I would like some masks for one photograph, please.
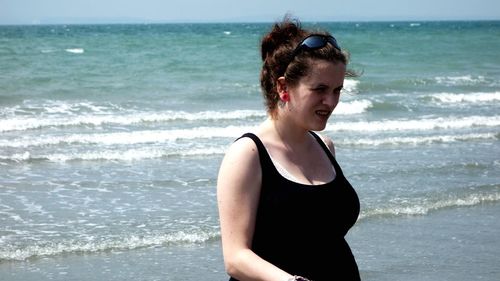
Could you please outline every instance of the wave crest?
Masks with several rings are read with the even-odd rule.
[[[64,254],[79,253],[93,253],[117,250],[128,250],[173,244],[188,244],[203,243],[220,236],[219,232],[206,232],[188,233],[180,231],[175,233],[143,236],[134,235],[117,240],[107,239],[97,240],[99,239],[92,239],[89,241],[79,241],[73,240],[51,243],[47,243],[39,245],[32,245],[20,248],[4,249],[0,250],[0,261],[20,261],[35,257],[46,256],[52,256]]]
[[[474,193],[460,197],[444,198],[440,200],[434,201],[430,199],[419,202],[409,203],[411,204],[389,207],[369,209],[361,213],[359,219],[367,219],[372,217],[387,216],[403,216],[426,215],[430,212],[448,208],[460,207],[473,206],[485,203],[496,202],[500,201],[500,194],[499,190],[500,186],[492,186],[497,191],[480,193]]]

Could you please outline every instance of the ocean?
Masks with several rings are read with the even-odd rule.
[[[228,280],[223,267],[216,197],[216,177],[224,152],[233,140],[245,132],[254,130],[266,117],[258,80],[260,67],[259,40],[272,23],[216,23],[210,24],[133,24],[0,26],[0,279],[8,281],[45,280],[171,280]],[[363,281],[404,280],[500,280],[500,91],[500,21],[423,22],[307,22],[305,27],[327,29],[351,55],[350,68],[360,73],[359,77],[346,79],[340,103],[323,132],[335,141],[338,162],[361,199],[361,215],[346,237],[356,258]]]

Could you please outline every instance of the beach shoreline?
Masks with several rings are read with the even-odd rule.
[[[433,211],[426,215],[415,215],[371,218],[357,223],[347,236],[361,272],[362,280],[373,281],[393,280],[410,281],[423,281],[452,280],[456,281],[477,280],[496,280],[500,275],[500,270],[497,266],[500,262],[500,223],[498,216],[500,209],[500,202],[489,202],[474,206],[447,208]],[[224,272],[219,239],[208,242],[182,245],[166,245],[128,250],[117,250],[85,254],[68,254],[33,258],[23,261],[0,261],[0,273],[9,281],[80,280],[164,280],[168,281],[185,280],[199,280],[200,276],[209,281],[224,280],[228,277]]]

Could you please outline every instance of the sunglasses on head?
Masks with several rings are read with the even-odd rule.
[[[339,51],[341,51],[341,49],[338,44],[336,40],[333,36],[327,35],[320,35],[316,34],[314,35],[310,35],[305,38],[298,44],[293,53],[293,57],[294,57],[300,52],[306,50],[312,50],[319,49],[324,47],[329,43],[335,48]]]

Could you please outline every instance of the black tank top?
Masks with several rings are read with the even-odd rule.
[[[349,246],[344,237],[357,220],[360,209],[359,199],[356,193],[344,176],[340,167],[331,153],[319,136],[311,132],[328,156],[336,172],[336,178],[328,183],[317,185],[308,185],[295,182],[287,179],[278,172],[261,140],[254,134],[248,133],[241,136],[251,138],[257,146],[262,170],[262,183],[253,239],[252,250],[259,256],[291,274],[303,276],[315,281],[352,280],[360,280],[358,268]]]

